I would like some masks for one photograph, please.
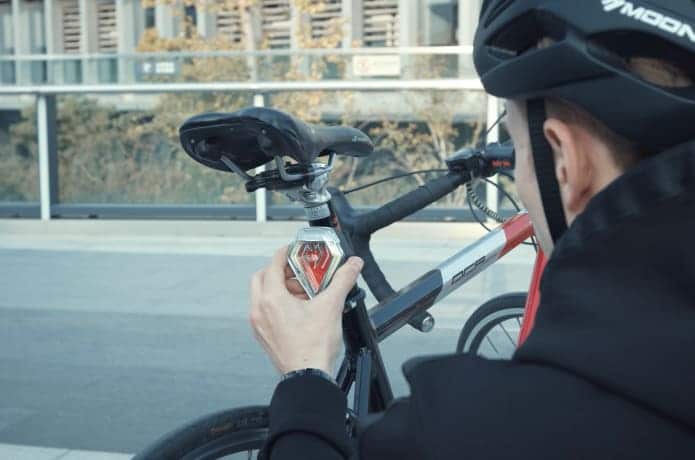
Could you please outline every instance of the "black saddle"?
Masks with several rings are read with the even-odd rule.
[[[359,157],[369,155],[373,150],[373,145],[369,137],[358,129],[339,126],[321,126],[305,123],[289,114],[269,108],[250,107],[231,113],[204,113],[188,119],[179,129],[181,143],[187,153],[197,161],[207,166],[229,172],[229,168],[219,159],[224,155],[243,170],[248,170],[267,163],[277,156],[288,156],[301,164],[310,164],[319,156],[332,153]]]

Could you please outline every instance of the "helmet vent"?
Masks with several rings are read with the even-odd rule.
[[[600,58],[609,53],[620,59],[624,67],[628,67],[628,61],[637,58],[650,58],[664,63],[664,67],[667,72],[672,68],[671,72],[681,77],[674,76],[672,80],[689,80],[690,84],[686,85],[674,83],[662,85],[652,82],[658,86],[673,87],[693,87],[692,82],[695,82],[695,61],[689,51],[671,42],[660,37],[642,32],[628,31],[613,31],[592,36],[589,41],[591,45],[587,48],[593,55]]]
[[[514,0],[502,0],[496,4],[491,8],[489,13],[486,18],[484,23],[485,27],[489,27],[492,22],[506,9],[507,9]],[[493,2],[487,2],[483,7],[482,13],[484,14]]]
[[[507,57],[514,57],[522,54],[532,48],[536,47],[539,41],[546,35],[540,27],[536,13],[531,12],[517,18],[511,23],[504,27],[490,40],[489,45],[497,54],[503,54]]]

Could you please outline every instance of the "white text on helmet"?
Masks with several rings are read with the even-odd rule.
[[[695,31],[692,26],[676,19],[645,7],[635,7],[633,3],[625,0],[602,0],[604,11],[609,12],[617,11],[623,15],[629,17],[660,29],[671,34],[676,35],[682,38],[687,38],[695,44]]]

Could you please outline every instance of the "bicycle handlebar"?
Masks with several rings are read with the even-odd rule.
[[[364,260],[362,276],[377,301],[381,301],[396,292],[386,279],[381,269],[375,260],[370,248],[370,238],[373,233],[418,211],[448,194],[471,179],[471,175],[463,171],[458,172],[450,172],[443,176],[431,180],[408,193],[393,200],[374,210],[363,213],[357,213],[340,190],[333,188],[328,189],[332,196],[331,205],[334,214],[338,220],[341,230],[350,241],[355,254]]]
[[[464,173],[448,173],[445,175],[429,181],[408,193],[389,202],[379,208],[367,213],[360,217],[362,228],[364,232],[373,233],[418,211],[438,200],[450,193],[461,185],[469,180],[470,176]]]

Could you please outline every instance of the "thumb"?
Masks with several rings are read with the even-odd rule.
[[[328,286],[320,295],[330,296],[342,303],[345,299],[352,288],[355,284],[364,263],[360,257],[350,257],[336,272]]]

